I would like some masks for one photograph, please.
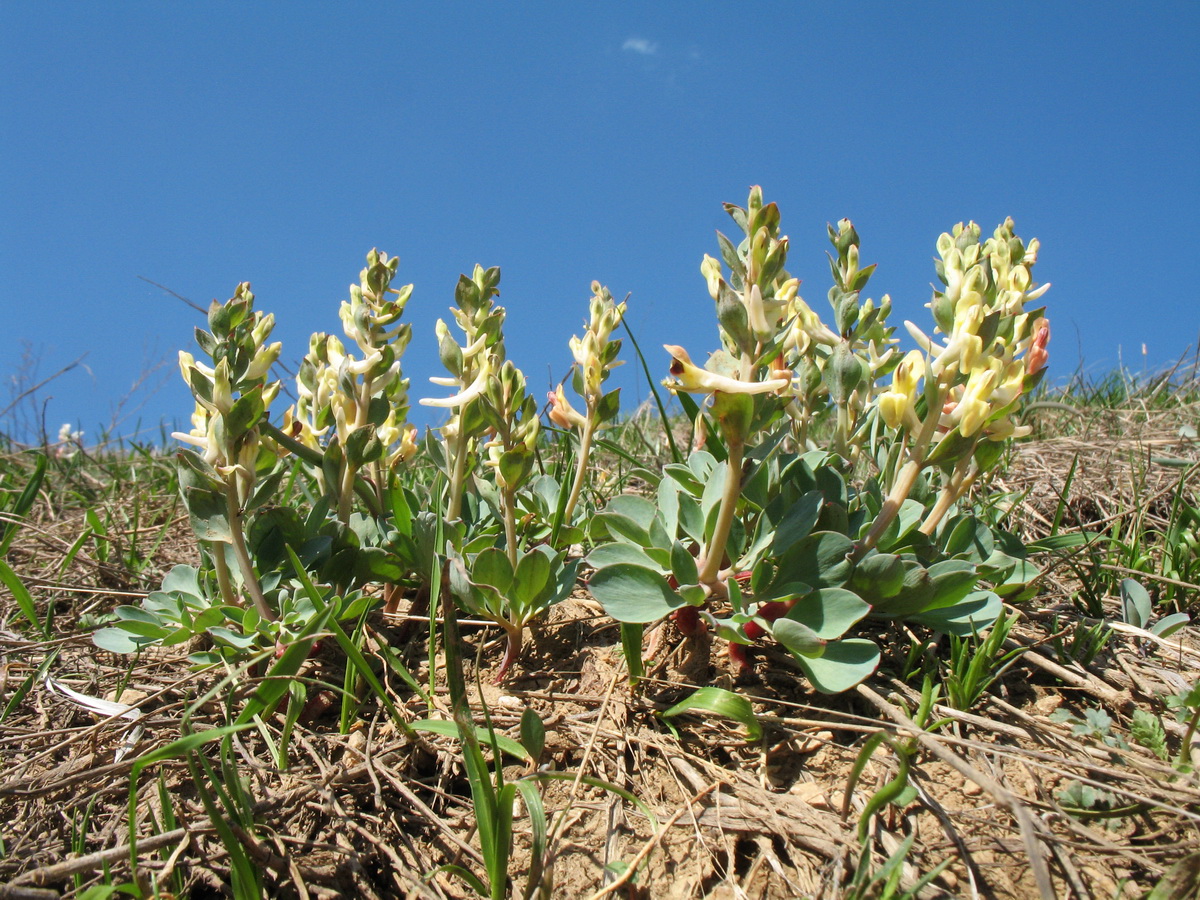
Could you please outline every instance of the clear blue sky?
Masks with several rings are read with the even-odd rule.
[[[788,265],[814,309],[827,310],[826,223],[849,216],[863,237],[863,259],[880,263],[870,294],[891,293],[900,318],[925,319],[936,236],[960,220],[977,219],[987,231],[1011,214],[1021,235],[1043,241],[1038,281],[1051,281],[1052,371],[1105,371],[1118,363],[1163,366],[1195,346],[1200,329],[1196,287],[1200,143],[1200,4],[694,3],[74,3],[5,1],[0,12],[0,409],[27,340],[43,377],[86,352],[85,364],[42,391],[50,431],[71,420],[94,435],[146,366],[167,358],[167,387],[134,397],[143,426],[191,412],[172,360],[200,317],[138,276],[161,283],[204,305],[250,280],[263,309],[275,312],[286,359],[302,356],[312,330],[337,331],[337,307],[373,245],[401,258],[400,281],[417,285],[407,315],[416,330],[406,362],[414,399],[442,392],[425,381],[440,371],[432,325],[450,306],[457,276],[477,262],[502,266],[510,355],[539,390],[563,375],[570,360],[566,339],[580,330],[592,278],[630,298],[628,316],[660,377],[668,361],[658,345],[679,342],[700,359],[717,344],[712,306],[697,268],[704,252],[715,253],[714,229],[732,230],[720,202],[742,202],[754,182],[780,204],[793,247]],[[628,365],[620,377],[630,401],[647,394]]]

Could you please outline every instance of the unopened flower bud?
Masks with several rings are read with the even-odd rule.
[[[707,282],[708,289],[710,296],[714,301],[718,300],[720,293],[720,286],[722,279],[722,274],[721,263],[714,258],[706,254],[701,265],[700,269]]]
[[[1047,318],[1043,317],[1038,319],[1034,326],[1033,338],[1026,359],[1026,370],[1028,374],[1033,374],[1045,367],[1048,361],[1048,351],[1047,347],[1050,336],[1050,324]]]

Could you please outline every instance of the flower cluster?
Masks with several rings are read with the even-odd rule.
[[[663,345],[672,358],[670,376],[662,383],[673,392],[790,396],[792,389],[792,374],[782,365],[784,354],[796,352],[802,340],[804,350],[812,340],[806,331],[788,327],[798,319],[798,306],[805,306],[798,294],[799,281],[784,270],[789,240],[779,233],[779,210],[774,203],[764,204],[760,187],[752,188],[746,209],[726,203],[726,210],[747,236],[738,247],[718,231],[718,238],[726,272],[720,260],[706,254],[700,268],[716,310],[723,349],[712,354],[703,369],[695,364],[684,347]]]
[[[456,292],[457,309],[451,310],[466,339],[461,346],[455,342],[445,321],[439,318],[435,327],[440,359],[451,375],[430,378],[431,383],[459,389],[454,395],[444,398],[421,398],[420,405],[457,410],[468,406],[482,395],[492,374],[503,364],[505,352],[502,333],[505,309],[494,305],[491,298],[499,293],[498,287],[500,272],[498,268],[485,269],[476,264],[472,277],[461,276]],[[450,437],[457,426],[452,423],[450,433],[443,427],[443,436]]]
[[[593,294],[589,306],[589,317],[583,337],[573,336],[568,343],[574,359],[572,382],[575,392],[584,399],[585,413],[578,412],[567,399],[562,385],[546,396],[550,404],[549,417],[554,424],[570,429],[583,429],[589,418],[596,416],[606,398],[601,387],[612,369],[622,364],[617,358],[622,341],[612,339],[611,334],[621,324],[626,308],[625,302],[616,305],[609,290],[597,281],[593,281],[591,287]],[[615,395],[608,405],[613,407],[611,415],[601,415],[601,420],[606,421],[615,415],[617,403]]]
[[[281,388],[279,381],[267,382],[268,371],[280,355],[282,343],[265,343],[275,324],[274,315],[265,315],[253,309],[254,296],[248,283],[238,284],[234,297],[224,304],[213,301],[208,314],[209,331],[197,329],[196,338],[200,347],[215,363],[211,365],[198,362],[190,352],[179,351],[180,372],[190,387],[196,402],[190,432],[171,436],[198,449],[205,464],[213,468],[220,477],[236,487],[239,502],[245,504],[253,487],[260,442],[258,424]]]
[[[615,419],[619,411],[619,389],[604,394],[603,384],[612,369],[622,364],[617,358],[622,342],[611,335],[621,323],[626,309],[626,303],[615,303],[609,290],[594,280],[590,286],[593,294],[589,306],[589,318],[583,338],[573,335],[568,344],[575,359],[571,377],[574,390],[584,400],[584,411],[580,412],[567,400],[563,384],[547,394],[549,405],[548,417],[553,424],[576,433],[579,443],[575,477],[563,512],[562,521],[571,522],[586,479],[594,436],[598,430]]]
[[[961,224],[938,239],[939,273],[946,290],[935,293],[929,305],[939,332],[946,334],[940,344],[911,322],[904,324],[922,351],[912,351],[895,371],[892,388],[881,401],[881,413],[889,426],[915,431],[919,424],[916,412],[918,375],[936,387],[939,403],[938,432],[944,434],[954,431],[963,439],[982,437],[995,441],[1026,435],[1029,429],[1012,421],[1018,399],[1038,382],[1048,360],[1049,324],[1040,309],[1028,310],[1026,306],[1043,295],[1050,285],[1035,286],[1030,272],[1037,259],[1038,241],[1032,239],[1027,248],[1013,232],[1013,220],[1007,219],[986,242],[980,242],[981,230],[975,223]]]
[[[285,416],[285,431],[314,450],[331,431],[345,457],[342,480],[349,489],[355,470],[385,457],[390,467],[416,454],[415,428],[406,422],[408,381],[402,377],[401,358],[411,338],[411,325],[399,323],[412,292],[412,284],[393,289],[391,285],[398,268],[398,259],[373,249],[367,256],[367,266],[360,272],[360,284],[350,286],[350,300],[342,302],[339,313],[344,334],[359,349],[361,359],[348,351],[338,336],[314,333],[297,377],[298,402]]]
[[[457,519],[461,513],[463,487],[472,467],[477,439],[487,428],[476,404],[488,388],[489,382],[504,364],[505,350],[503,338],[504,308],[494,304],[493,298],[499,294],[500,270],[476,265],[471,276],[461,275],[456,289],[453,315],[464,336],[462,345],[455,341],[446,322],[439,318],[435,330],[438,341],[439,357],[450,375],[430,378],[433,384],[458,389],[453,395],[443,398],[421,398],[420,405],[451,410],[450,419],[440,430],[445,446],[445,468],[448,479],[447,520]]]
[[[779,232],[779,213],[775,204],[763,204],[761,188],[753,187],[745,209],[726,203],[726,210],[747,236],[738,246],[718,232],[722,260],[706,255],[700,268],[717,310],[723,349],[712,355],[702,369],[681,346],[664,345],[673,358],[666,386],[673,391],[712,394],[764,395],[775,400],[760,405],[756,421],[765,425],[772,417],[767,407],[781,408],[791,421],[796,442],[804,446],[812,423],[831,408],[836,410],[835,446],[852,458],[858,450],[852,439],[878,394],[877,380],[897,366],[892,330],[886,324],[892,303],[886,295],[878,302],[860,297],[875,267],[860,265],[858,234],[846,218],[828,232],[837,255],[829,257],[835,283],[828,295],[834,314],[834,326],[827,325],[799,294],[800,281],[784,269],[790,241]]]

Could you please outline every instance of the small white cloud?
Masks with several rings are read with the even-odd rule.
[[[646,56],[652,56],[657,54],[659,47],[658,43],[643,38],[635,37],[629,37],[623,44],[621,49],[624,51],[631,51]]]

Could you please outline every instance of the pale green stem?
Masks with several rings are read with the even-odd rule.
[[[698,577],[699,583],[710,587],[716,583],[725,553],[725,548],[735,515],[737,503],[740,497],[742,464],[744,455],[744,441],[738,440],[729,442],[726,479],[717,518],[712,536],[704,554],[702,566]]]
[[[855,555],[858,560],[875,547],[899,512],[900,508],[911,492],[925,464],[931,442],[936,431],[944,401],[945,387],[939,383],[934,403],[926,410],[926,418],[915,441],[909,451],[909,459],[897,474],[891,489],[869,532],[857,548]]]
[[[837,412],[835,434],[835,451],[844,458],[849,459],[848,447],[849,429],[849,409],[848,404],[837,404]]]
[[[744,456],[745,444],[744,436],[728,439],[728,449],[726,478],[713,533],[701,559],[701,567],[698,577],[699,583],[713,589],[717,584],[728,538],[736,512],[737,503],[740,497],[742,464]],[[746,381],[751,380],[753,375],[753,359],[743,355],[740,367],[740,379]],[[762,343],[756,346],[756,356],[761,353]],[[747,292],[754,279],[747,278]]]
[[[355,479],[357,472],[357,468],[344,458],[338,494],[338,519],[344,525],[348,525],[353,501]]]
[[[971,456],[966,456],[958,462],[948,481],[939,494],[938,500],[919,527],[920,532],[927,535],[932,535],[950,508],[972,484],[979,473],[977,469],[971,471],[974,461]]]
[[[569,498],[564,509],[562,521],[567,524],[571,523],[573,513],[581,494],[586,477],[595,428],[594,413],[590,409],[580,436],[579,456],[574,480]]]
[[[461,432],[462,414],[456,414],[460,430],[451,441],[447,441],[447,451],[450,452],[453,444],[451,474],[446,517],[447,521],[453,521],[459,518],[461,512],[463,485],[465,479],[466,453],[467,440]]]
[[[1192,740],[1195,735],[1200,724],[1200,709],[1196,709],[1192,714],[1187,726],[1180,749],[1179,756],[1179,760],[1180,764],[1186,763],[1191,757]]]
[[[518,552],[516,535],[515,504],[516,488],[502,488],[503,515],[506,545],[506,550],[509,562],[515,572],[518,562]]]
[[[735,515],[741,489],[741,473],[745,447],[744,435],[728,439],[728,449],[726,478],[713,533],[701,559],[701,567],[698,577],[699,583],[719,593],[718,581],[729,535]],[[740,367],[740,380],[749,381],[753,376],[753,359],[743,355]],[[761,353],[762,344],[758,343],[755,356]],[[747,278],[747,292],[754,279]]]
[[[234,590],[230,573],[226,559],[222,542],[210,542],[210,548],[213,558],[215,571],[222,600],[227,606],[238,606],[242,605]]]
[[[242,527],[242,516],[239,506],[238,493],[235,480],[230,480],[226,486],[227,513],[235,556],[247,591],[250,595],[259,614],[264,620],[272,621],[277,617],[263,594],[250,558]]]
[[[339,489],[338,508],[338,518],[344,525],[348,525],[353,502],[355,479],[358,469],[344,457]],[[355,400],[355,419],[348,431],[350,433],[366,426],[369,406],[372,379],[365,377]],[[346,448],[343,447],[343,456]]]

